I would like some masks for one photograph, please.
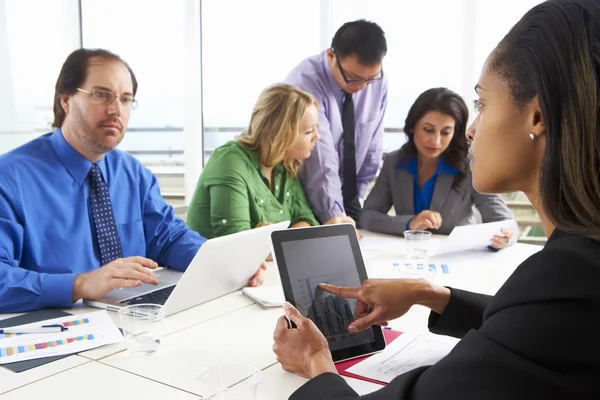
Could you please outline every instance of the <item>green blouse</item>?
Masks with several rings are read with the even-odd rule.
[[[303,220],[311,225],[318,225],[298,178],[291,178],[281,163],[273,168],[273,192],[270,191],[268,181],[260,165],[258,152],[246,150],[238,141],[230,141],[214,151],[200,177],[188,211],[186,223],[189,227],[208,239],[255,228],[259,222],[275,223],[291,219],[291,225]]]

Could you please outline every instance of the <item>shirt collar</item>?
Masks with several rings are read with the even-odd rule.
[[[327,50],[322,52],[322,65],[324,70],[324,74],[329,85],[331,90],[335,97],[337,101],[343,102],[344,98],[346,94],[333,77],[332,72],[329,67],[327,55]]]
[[[56,128],[51,137],[52,146],[56,154],[63,165],[69,173],[80,185],[84,182],[88,175],[92,165],[92,163],[74,149],[65,139],[60,128]],[[108,184],[105,156],[97,162],[105,181]]]
[[[257,150],[250,150],[246,148],[240,143],[236,141],[236,143],[240,148],[247,156],[253,165],[259,172],[259,173],[263,173],[262,167],[260,161],[259,155]],[[281,163],[274,166],[273,170],[275,174],[279,174],[284,168],[283,164]]]
[[[415,177],[419,176],[418,175],[417,156],[412,156],[408,161],[404,160],[400,160],[396,165],[396,169],[406,169],[409,173]],[[454,176],[458,175],[459,171],[454,167],[447,163],[443,156],[441,157],[435,175],[439,175],[441,173],[445,173]]]

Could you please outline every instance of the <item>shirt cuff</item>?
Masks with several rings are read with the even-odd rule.
[[[73,289],[74,283],[77,273],[69,273],[65,274],[47,274],[44,280],[41,296],[41,305],[43,308],[56,307],[72,307],[73,303]]]
[[[405,229],[408,230],[410,230],[410,223],[414,217],[410,218],[407,222]]]
[[[492,247],[490,244],[488,247],[489,250],[494,252],[498,252],[500,249]]]

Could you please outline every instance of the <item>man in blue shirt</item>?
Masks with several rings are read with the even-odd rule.
[[[136,106],[137,81],[131,68],[118,56],[107,51],[80,49],[72,53],[64,63],[56,84],[53,131],[1,156],[0,161],[0,313],[24,311],[52,307],[68,307],[81,298],[97,299],[114,289],[159,283],[150,270],[162,265],[183,271],[187,268],[205,239],[185,226],[162,197],[155,176],[130,154],[115,149],[123,138],[131,112]],[[249,284],[258,284],[261,280],[262,266]]]

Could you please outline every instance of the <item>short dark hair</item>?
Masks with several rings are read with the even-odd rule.
[[[550,0],[538,5],[527,12],[502,40],[492,54],[489,67],[507,82],[513,103],[521,110],[537,95],[546,131],[546,146],[541,169],[540,186],[541,202],[545,214],[558,229],[600,241],[600,120],[599,111],[600,79],[600,5],[597,1],[575,0]]]
[[[453,189],[458,190],[461,181],[465,178],[467,165],[469,144],[465,136],[468,120],[468,108],[461,96],[446,88],[440,87],[427,90],[420,95],[411,107],[407,115],[405,122],[404,131],[407,136],[408,140],[403,146],[401,150],[401,159],[407,162],[418,153],[414,141],[414,132],[416,124],[429,112],[436,111],[452,117],[455,122],[454,134],[448,148],[443,154],[444,160],[459,171],[453,182]]]
[[[387,52],[387,45],[384,32],[380,26],[373,22],[362,19],[356,21],[348,22],[341,26],[337,31],[332,39],[331,48],[335,51],[336,55],[339,59],[343,59],[349,56],[356,55],[360,64],[367,66],[375,65],[380,63]]]
[[[88,65],[90,59],[96,57],[118,61],[125,65],[131,75],[133,87],[133,95],[135,96],[138,86],[137,80],[133,71],[129,65],[119,56],[107,50],[101,49],[86,49],[82,48],[72,52],[67,58],[63,64],[55,86],[54,103],[53,109],[54,113],[54,120],[52,128],[61,127],[64,122],[66,114],[61,104],[60,97],[65,94],[74,94],[85,80],[87,76]]]

